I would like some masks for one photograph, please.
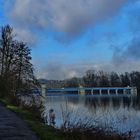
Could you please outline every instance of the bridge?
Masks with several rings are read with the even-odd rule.
[[[71,93],[83,95],[99,95],[101,96],[106,95],[110,95],[108,96],[113,95],[113,96],[115,95],[132,96],[137,96],[137,88],[135,87],[97,87],[99,88],[95,87],[86,88],[88,87],[84,88],[85,87],[74,88],[68,88],[52,89],[46,89],[45,85],[44,88],[42,85],[41,92],[41,93],[47,95],[45,94],[61,93],[65,93],[63,94],[70,93]]]

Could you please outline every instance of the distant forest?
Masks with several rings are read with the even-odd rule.
[[[81,87],[79,86],[86,87],[123,87],[132,86],[137,87],[138,91],[140,91],[140,72],[136,71],[134,71],[130,73],[126,72],[122,74],[118,74],[115,72],[110,72],[112,73],[102,71],[88,70],[84,76],[80,78],[74,77],[70,79],[62,80],[49,80],[41,79],[38,81],[43,82],[46,84],[47,88],[58,88],[75,87]]]

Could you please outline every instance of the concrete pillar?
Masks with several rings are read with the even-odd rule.
[[[118,94],[118,89],[115,89],[115,92],[117,96]]]
[[[41,94],[44,98],[45,97],[46,91],[46,86],[47,85],[43,84],[41,86]]]
[[[131,96],[137,96],[137,88],[136,87],[132,87],[130,91]]]
[[[109,96],[110,94],[110,90],[108,88],[107,92]]]
[[[123,94],[126,94],[126,89],[123,89]]]
[[[102,94],[102,90],[100,88],[99,92],[100,96]]]
[[[91,93],[93,96],[93,89],[91,89]]]

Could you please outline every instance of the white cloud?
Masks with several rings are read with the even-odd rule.
[[[30,30],[28,30],[21,28],[14,28],[14,30],[13,30],[15,35],[17,36],[15,37],[19,40],[23,39],[22,40],[22,41],[27,42],[32,44],[36,42],[37,40],[36,36],[33,34],[32,33]]]
[[[18,0],[8,0],[8,2],[6,2],[6,5],[8,13],[8,18],[9,16],[12,22],[12,23],[21,28],[24,29],[30,30],[34,28],[41,28],[43,29],[52,28],[57,31],[60,32],[64,33],[66,37],[71,37],[75,36],[83,31],[84,31],[89,27],[94,25],[98,22],[103,20],[111,16],[123,5],[126,0],[115,0],[117,1],[109,0],[22,0],[24,1]]]
[[[39,66],[39,70],[36,74],[38,78],[43,78],[57,80],[61,80],[70,78],[75,77],[81,77],[85,74],[87,70],[102,70],[106,72],[110,72],[114,71],[120,73],[126,72],[130,72],[134,70],[140,71],[140,60],[134,61],[127,61],[126,59],[125,63],[123,63],[119,65],[115,63],[111,62],[92,62],[77,62],[73,64],[65,64],[61,62],[57,61],[51,61],[43,67],[41,69]],[[38,69],[37,67],[36,70]]]

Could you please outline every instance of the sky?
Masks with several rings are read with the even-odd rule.
[[[75,77],[80,77],[85,75],[86,71],[91,69],[98,70],[102,70],[108,72],[115,71],[119,73],[136,70],[140,71],[140,4],[140,0],[23,0],[0,0],[0,27],[9,24],[12,26],[17,39],[27,42],[32,51],[32,62],[34,65],[35,73],[38,78],[55,79],[65,79]]]

